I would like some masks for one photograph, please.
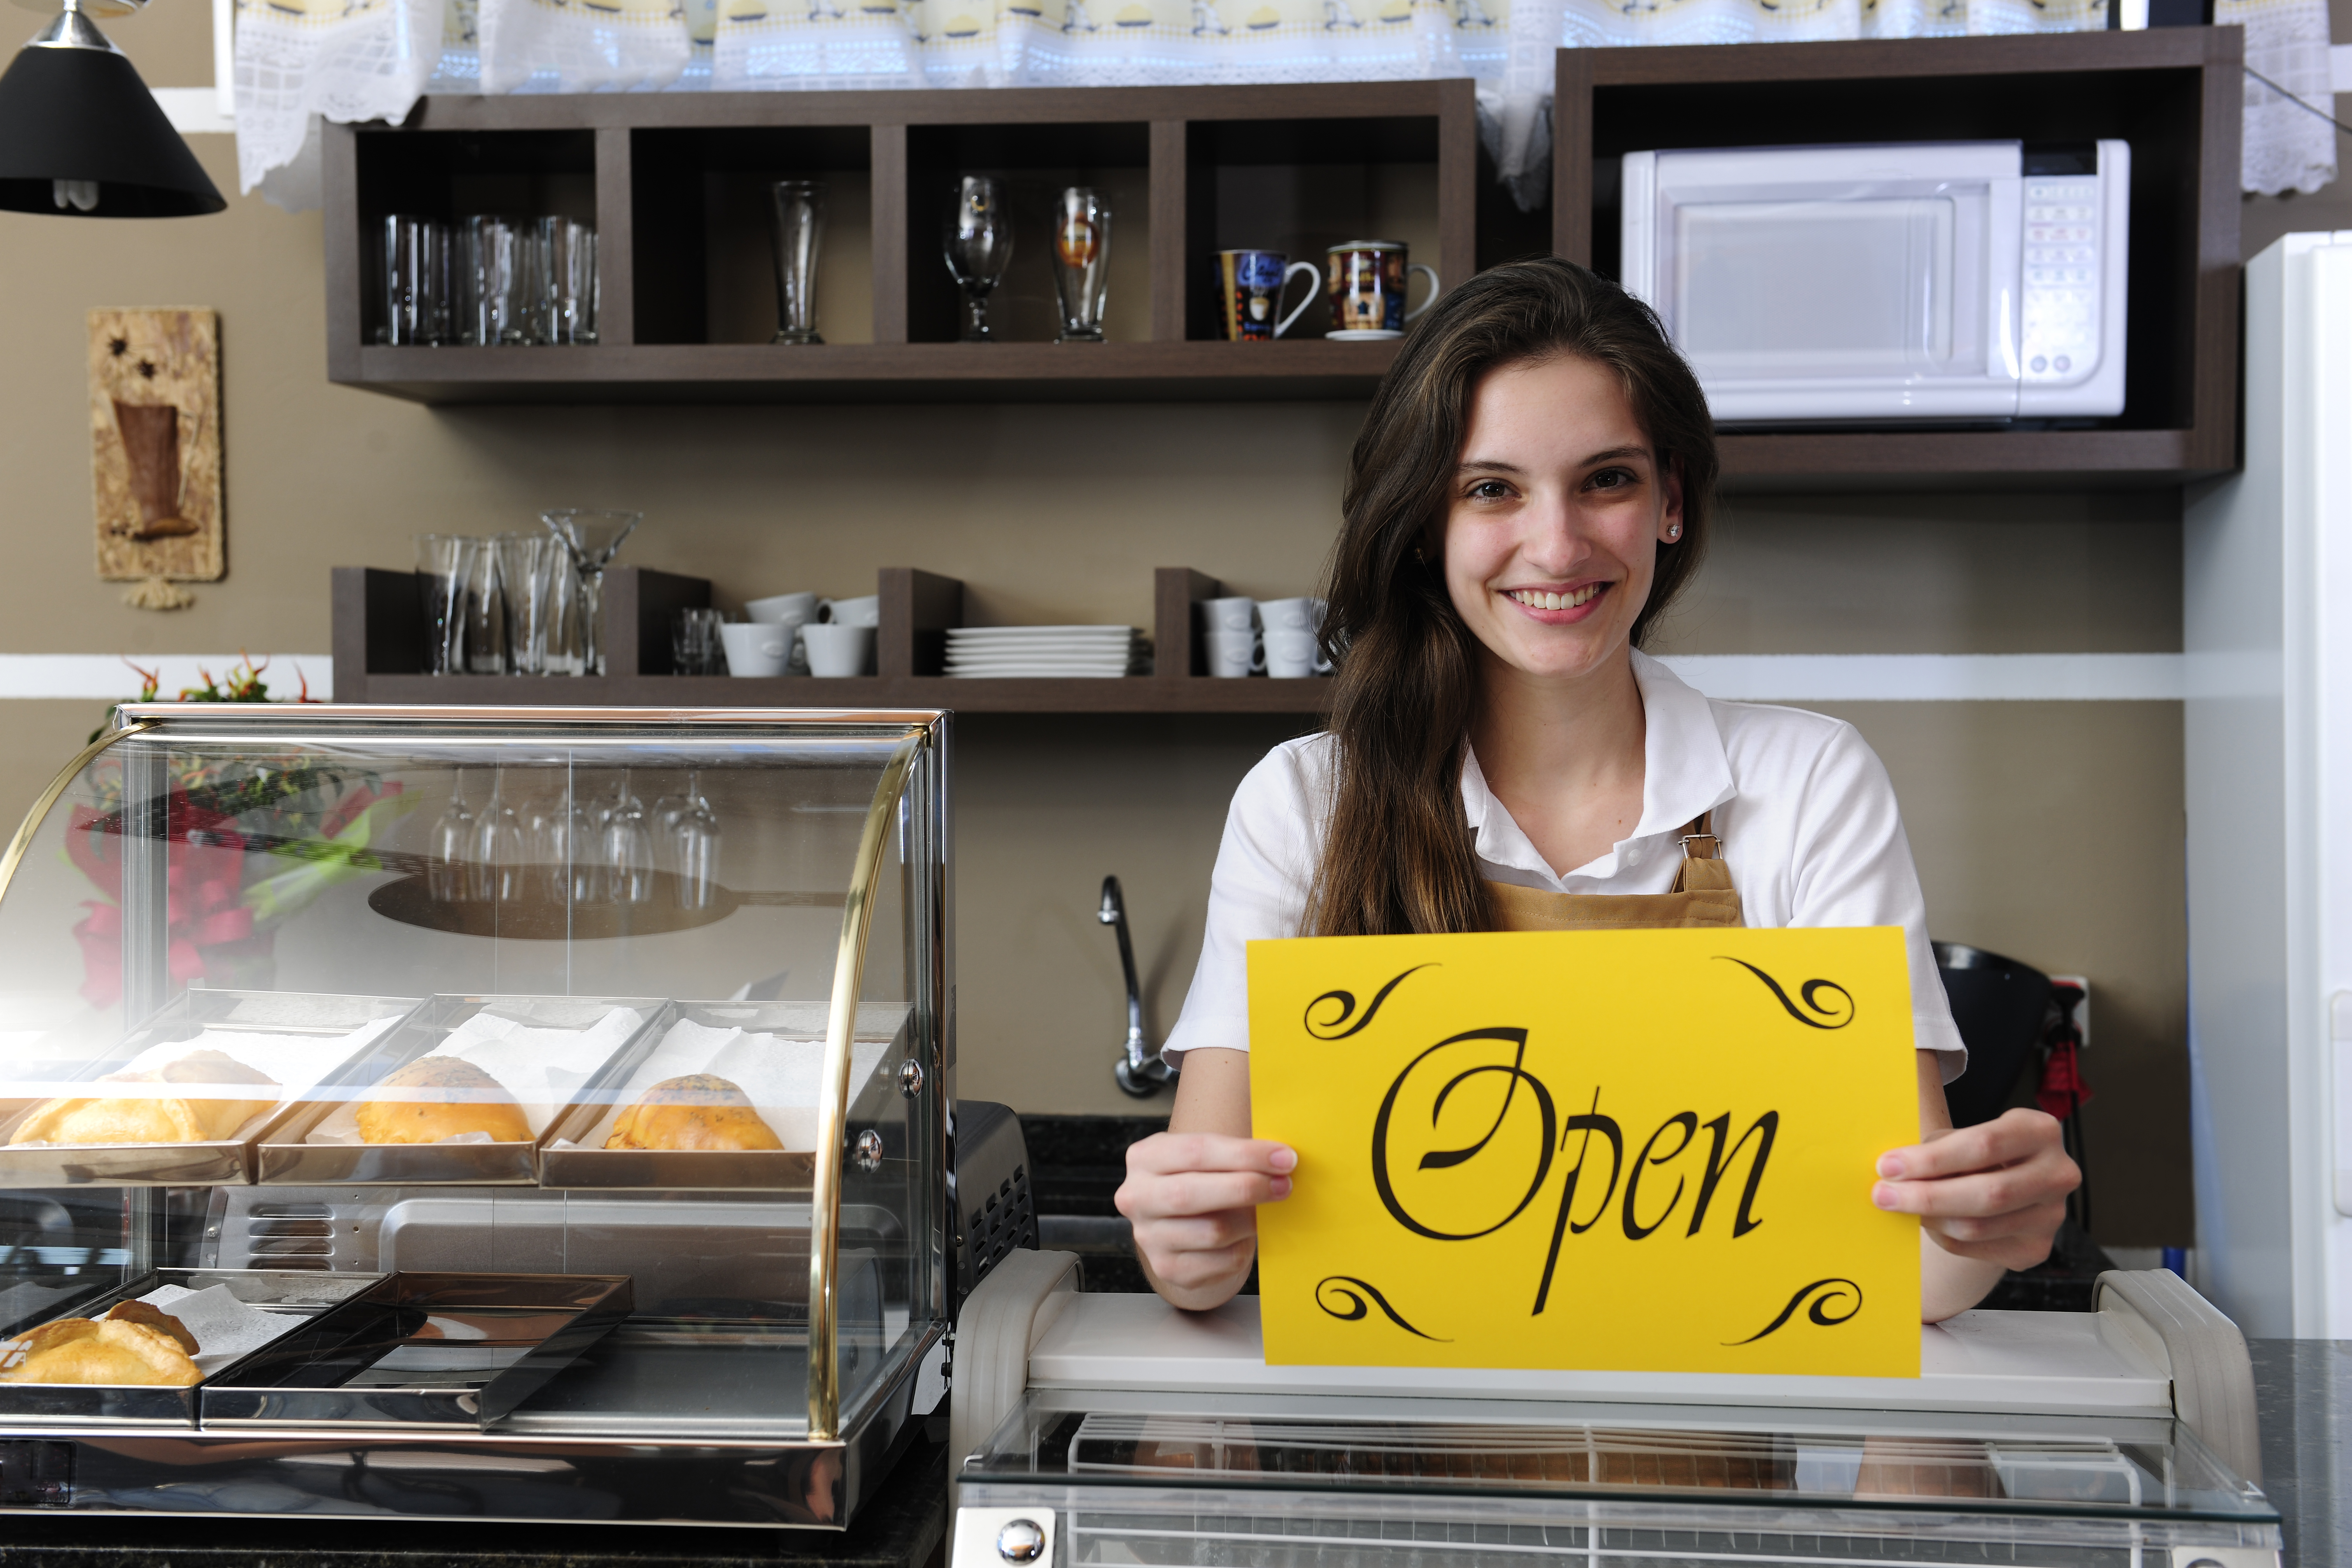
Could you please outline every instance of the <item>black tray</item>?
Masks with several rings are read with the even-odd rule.
[[[625,1276],[396,1272],[202,1384],[198,1419],[205,1429],[339,1426],[479,1429],[505,1415],[627,1316],[634,1307],[631,1281]],[[440,1335],[443,1327],[483,1331],[483,1338]]]

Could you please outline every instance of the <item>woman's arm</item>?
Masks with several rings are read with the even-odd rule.
[[[1190,1310],[1209,1310],[1231,1299],[1247,1278],[1255,1254],[1255,1206],[1287,1196],[1297,1154],[1284,1144],[1252,1139],[1247,1052],[1230,1048],[1197,1047],[1185,1056],[1170,1131],[1140,1141],[1128,1150],[1128,1176],[1116,1195],[1116,1205],[1132,1223],[1137,1254],[1153,1288],[1172,1305]]]
[[[2059,1122],[2038,1110],[2012,1109],[1992,1121],[1962,1130],[1952,1129],[1935,1052],[1916,1051],[1922,1142],[1881,1156],[1872,1199],[1881,1209],[1922,1215],[1922,1321],[1937,1322],[1974,1306],[1997,1284],[2005,1269],[2029,1268],[2045,1259],[2065,1209],[2064,1198],[2080,1184],[2080,1171],[2063,1151]]]

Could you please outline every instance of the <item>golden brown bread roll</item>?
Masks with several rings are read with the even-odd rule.
[[[355,1114],[362,1141],[371,1144],[426,1144],[477,1131],[499,1142],[530,1142],[533,1136],[514,1098],[494,1078],[468,1063],[452,1057],[426,1056],[410,1063],[382,1080],[380,1087],[465,1091],[467,1098],[446,1100],[404,1099],[364,1101]]]
[[[170,1336],[191,1356],[199,1352],[201,1347],[196,1338],[182,1321],[148,1302],[134,1299],[119,1301],[104,1315],[108,1321],[126,1321],[154,1329]]]
[[[92,1144],[208,1142],[227,1139],[252,1119],[278,1103],[274,1096],[265,1099],[188,1098],[71,1098],[48,1100],[28,1115],[11,1134],[10,1143]],[[196,1050],[146,1073],[110,1075],[100,1082],[220,1085],[240,1084],[277,1086],[277,1081],[215,1049]]]
[[[605,1149],[687,1150],[782,1150],[782,1142],[753,1109],[747,1094],[732,1081],[711,1074],[693,1074],[665,1079],[648,1088],[637,1101],[619,1112]]]
[[[46,1324],[0,1346],[0,1381],[12,1383],[191,1386],[205,1375],[172,1335],[144,1323],[120,1320],[64,1319]]]

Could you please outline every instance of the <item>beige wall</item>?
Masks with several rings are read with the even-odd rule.
[[[325,651],[327,569],[340,563],[405,567],[411,532],[512,528],[548,504],[641,506],[650,519],[625,558],[713,577],[732,599],[803,586],[856,594],[881,564],[917,564],[965,578],[980,621],[1149,620],[1151,567],[1189,563],[1253,595],[1305,590],[1334,526],[1338,479],[1360,409],[1348,405],[432,410],[324,384],[320,223],[242,198],[216,218],[125,225],[0,215],[0,496],[12,569],[0,578],[0,652]],[[2101,1237],[2126,1246],[2188,1238],[2179,710],[2177,704],[1875,704],[1838,707],[1882,752],[1901,792],[1937,933],[2092,978],[2098,1039],[2090,1063]],[[1226,795],[1255,758],[1295,728],[1279,720],[965,718],[961,726],[961,1091],[1038,1111],[1122,1110],[1108,1066],[1123,1032],[1115,952],[1092,912],[1102,875],[1125,879],[1157,1037],[1172,1023],[1189,978]],[[2180,594],[2177,498],[2141,496],[1732,498],[1713,563],[1661,643],[1681,652],[2147,651],[2179,648]],[[230,575],[174,616],[129,611],[92,574],[81,316],[92,305],[211,305],[223,312]],[[100,704],[13,702],[0,766],[0,815],[24,803],[98,719]],[[209,35],[200,0],[161,0],[149,14],[108,25],[157,86],[209,81]],[[194,140],[225,191],[236,178],[227,138]]]

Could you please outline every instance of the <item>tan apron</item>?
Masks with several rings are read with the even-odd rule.
[[[1488,880],[1485,883],[1496,930],[1511,931],[1743,927],[1742,904],[1711,828],[1711,811],[1685,826],[1679,837],[1685,856],[1670,892],[1657,895],[1581,895],[1559,893]]]

